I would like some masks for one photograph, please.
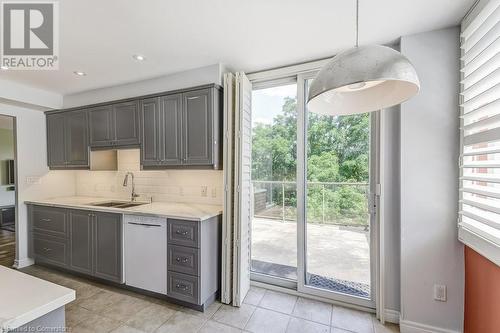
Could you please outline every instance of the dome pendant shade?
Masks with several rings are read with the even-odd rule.
[[[342,115],[355,114],[375,111],[402,103],[418,93],[420,85],[415,69],[408,59],[399,52],[389,47],[377,45],[370,45],[349,49],[337,55],[321,69],[309,88],[308,103],[308,109],[314,113],[330,115]]]

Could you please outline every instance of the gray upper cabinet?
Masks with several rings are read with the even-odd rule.
[[[67,168],[89,168],[87,117],[87,112],[83,110],[74,111],[47,115],[47,135],[48,163],[49,167],[54,169]]]
[[[132,101],[113,105],[113,116],[111,124],[112,125],[113,143],[114,146],[122,146],[137,145],[140,143],[139,128],[139,110],[137,101]]]
[[[112,122],[113,110],[111,106],[103,106],[99,107],[93,108],[88,111],[89,121],[90,146],[95,147],[102,147],[111,146],[113,141],[112,130]]]
[[[166,168],[190,167],[197,168],[219,168],[221,131],[220,133],[220,107],[221,91],[215,86],[213,87],[153,98],[143,100],[141,104],[141,129],[142,133],[141,154],[141,163],[143,167]]]
[[[212,163],[212,155],[211,153],[213,140],[212,135],[212,121],[211,94],[209,89],[194,91],[183,94],[183,143],[183,163],[189,165],[208,165]]]
[[[182,163],[181,151],[182,149],[181,141],[182,95],[180,94],[176,94],[174,95],[165,96],[160,98],[161,114],[160,120],[161,126],[161,150],[162,154],[161,163],[163,165],[178,165]]]
[[[126,102],[113,105],[102,106],[90,109],[89,114],[90,144],[91,147],[113,147],[138,145],[140,141],[139,132],[139,109],[136,101]]]
[[[93,212],[94,222],[94,238],[93,236],[94,244],[94,276],[117,282],[122,282],[122,230],[121,215],[102,212]]]
[[[142,168],[208,168],[220,169],[222,131],[221,124],[222,90],[218,85],[213,84],[162,94],[158,94],[111,104],[91,106],[84,110],[51,111],[47,113],[48,165],[53,169],[70,168],[89,168],[89,149],[126,148],[140,147]]]
[[[57,114],[52,114],[47,116],[47,137],[48,159],[48,163],[49,167],[54,168],[62,168],[66,167],[66,156],[64,128],[65,128],[64,122],[65,116],[62,112]]]
[[[141,111],[140,116],[141,132],[142,136],[141,141],[141,162],[143,166],[159,166],[161,161],[160,144],[160,107],[159,98],[149,98],[151,99],[146,99],[141,102]]]
[[[65,127],[66,131],[65,135],[66,149],[66,159],[69,166],[89,166],[88,141],[87,111],[83,110],[81,111],[75,111],[66,114],[66,122]]]

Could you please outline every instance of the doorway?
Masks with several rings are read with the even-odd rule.
[[[15,135],[15,117],[0,115],[0,265],[12,267],[14,265],[16,244],[16,190]]]
[[[374,307],[374,231],[372,227],[375,211],[373,207],[374,189],[372,171],[374,167],[373,115],[367,114],[337,117],[331,116],[322,116],[308,112],[305,102],[309,85],[317,72],[311,72],[277,80],[254,83],[252,102],[252,151],[253,213],[251,237],[251,276],[253,280],[293,289],[303,293],[367,307]]]

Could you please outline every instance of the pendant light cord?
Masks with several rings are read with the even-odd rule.
[[[356,42],[355,46],[358,47],[359,45],[359,0],[356,0]]]

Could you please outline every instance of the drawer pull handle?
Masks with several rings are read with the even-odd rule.
[[[183,284],[176,284],[176,289],[181,289],[185,291],[187,291],[189,289],[187,285]]]
[[[46,222],[50,222],[53,221],[49,218],[42,218],[41,221]]]
[[[185,258],[177,257],[176,256],[176,261],[179,262],[186,263],[188,262],[188,258],[184,257]]]
[[[176,230],[176,234],[186,236],[188,235],[188,231],[186,231]]]
[[[53,249],[47,248],[46,247],[42,249],[45,250],[43,251],[49,252]]]

